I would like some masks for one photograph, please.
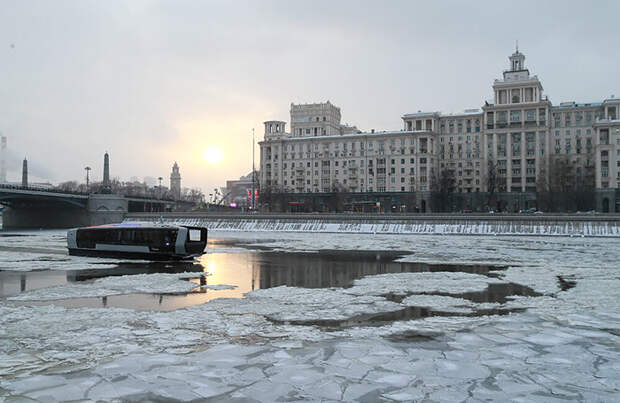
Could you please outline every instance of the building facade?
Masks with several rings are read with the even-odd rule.
[[[526,68],[525,55],[517,50],[509,57],[509,67],[493,85],[494,100],[485,102],[481,109],[471,109],[459,114],[420,111],[402,115],[403,129],[393,131],[365,132],[340,124],[340,109],[330,103],[301,105],[291,104],[291,131],[286,133],[284,121],[265,121],[265,138],[260,144],[260,186],[286,193],[371,192],[430,192],[443,171],[449,171],[454,180],[454,191],[461,194],[487,192],[531,194],[533,198],[547,184],[563,183],[559,175],[570,170],[572,183],[581,183],[585,188],[608,189],[618,188],[620,184],[620,100],[613,97],[600,102],[586,103],[564,102],[554,106],[544,94],[541,81]]]
[[[252,205],[252,201],[251,197],[252,191],[257,191],[259,174],[255,170],[254,174],[251,172],[245,176],[240,177],[238,180],[226,180],[226,188],[222,188],[222,192],[224,200],[224,204],[231,207],[242,208],[250,208]]]

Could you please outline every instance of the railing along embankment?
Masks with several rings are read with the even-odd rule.
[[[254,232],[260,231],[267,232],[357,233],[390,234],[431,234],[454,235],[523,235],[548,236],[620,237],[620,216],[616,215],[460,215],[429,215],[423,214],[411,215],[389,214],[382,215],[330,214],[219,214],[200,212],[188,213],[131,213],[126,216],[126,221],[144,221],[173,223],[186,225],[203,226],[212,230]]]

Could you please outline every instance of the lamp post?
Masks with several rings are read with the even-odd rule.
[[[253,127],[252,132],[252,179],[251,200],[251,208],[254,212],[255,208],[255,182],[256,178],[255,177],[255,132]]]
[[[91,169],[91,167],[87,166],[84,168],[86,172],[86,181],[87,193],[89,193],[89,173]]]

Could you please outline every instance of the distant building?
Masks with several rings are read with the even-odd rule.
[[[517,50],[509,57],[509,69],[503,72],[503,78],[493,82],[494,101],[483,104],[482,109],[469,109],[457,114],[421,111],[402,115],[403,129],[382,132],[364,132],[340,124],[340,109],[330,103],[302,105],[290,104],[291,133],[286,133],[284,121],[266,121],[264,140],[260,142],[260,173],[261,189],[290,193],[327,193],[337,191],[352,193],[383,193],[416,192],[419,204],[426,205],[433,186],[444,171],[450,171],[455,183],[455,192],[460,194],[488,192],[493,168],[493,191],[509,194],[533,194],[520,199],[522,209],[535,201],[538,183],[554,181],[554,168],[559,163],[569,166],[572,176],[603,194],[610,190],[598,205],[602,211],[614,211],[612,189],[620,187],[620,99],[614,97],[598,102],[586,103],[564,102],[554,106],[543,93],[542,82],[525,67],[525,55]]]
[[[253,186],[252,172],[247,175],[241,177],[237,180],[232,180],[226,181],[226,187],[222,188],[224,203],[228,205],[234,204],[238,207],[248,208],[251,204],[251,199],[250,197]],[[255,172],[254,188],[257,192],[258,186],[259,173]]]
[[[172,195],[175,200],[179,200],[181,197],[181,178],[178,165],[176,161],[173,166],[172,171],[170,177],[170,188]]]

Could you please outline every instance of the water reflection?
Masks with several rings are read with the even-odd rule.
[[[0,295],[5,297],[38,288],[73,283],[91,282],[102,277],[155,273],[206,273],[207,276],[189,280],[199,285],[192,292],[180,294],[143,294],[113,295],[102,298],[77,298],[40,303],[45,304],[53,303],[69,307],[118,307],[145,310],[171,310],[204,303],[216,298],[240,298],[247,292],[261,288],[288,286],[310,288],[350,287],[354,280],[365,276],[390,273],[455,271],[494,276],[505,267],[484,265],[456,265],[396,262],[396,258],[403,256],[405,252],[393,251],[337,251],[327,250],[316,253],[288,253],[268,251],[249,251],[245,253],[209,253],[192,262],[149,262],[121,263],[117,267],[59,272],[31,272],[15,275],[8,272],[0,272]],[[512,287],[508,291],[502,290],[501,295],[523,295],[522,291]],[[232,285],[235,289],[210,290],[209,285]],[[487,298],[497,301],[497,296],[472,296],[471,300]]]
[[[105,277],[157,273],[173,273],[196,272],[201,272],[205,271],[205,266],[199,262],[191,261],[193,262],[152,262],[144,263],[123,262],[116,267],[108,268],[101,268],[66,271],[66,278],[68,282],[86,281]]]
[[[26,272],[4,271],[0,271],[0,298],[4,297],[13,296],[28,291],[58,285],[66,284],[67,280],[65,272],[53,271],[40,271]]]

